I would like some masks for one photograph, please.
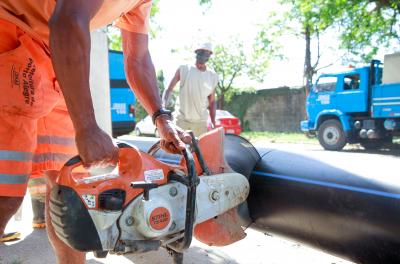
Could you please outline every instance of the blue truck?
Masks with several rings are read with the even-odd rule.
[[[109,50],[109,66],[110,84],[111,110],[112,128],[112,132],[114,137],[125,134],[129,133],[135,129],[136,120],[135,115],[135,96],[127,83],[125,74],[123,60],[123,56],[122,52],[114,51]]]
[[[394,136],[398,136],[400,129],[400,53],[385,55],[384,65],[378,60],[371,61],[370,65],[362,68],[350,68],[344,72],[320,75],[306,99],[306,108],[308,119],[301,122],[301,130],[309,135],[316,136],[324,149],[329,150],[340,150],[348,143],[359,143],[366,149],[378,149],[392,142]]]

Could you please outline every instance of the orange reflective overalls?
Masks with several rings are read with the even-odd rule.
[[[51,61],[48,45],[49,33],[48,22],[56,4],[56,0],[1,0],[0,5],[0,196],[21,197],[25,195],[28,178],[32,175],[36,177],[42,175],[43,170],[58,170],[69,158],[77,153],[74,140],[74,130],[60,88],[57,83]],[[91,26],[98,27],[105,26],[118,18],[117,26],[127,31],[144,34],[148,33],[149,16],[151,5],[151,0],[105,0],[103,5],[98,15],[92,19]],[[40,192],[44,188],[33,186],[31,193]]]

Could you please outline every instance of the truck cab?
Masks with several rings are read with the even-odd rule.
[[[309,116],[316,116],[322,111],[339,109],[345,113],[367,112],[368,110],[367,104],[368,94],[368,68],[362,68],[336,74],[324,74],[319,77],[310,92],[307,102],[307,109]]]
[[[376,98],[377,94],[386,94],[390,93],[391,98],[396,98],[396,93],[400,97],[400,82],[396,84],[382,84],[382,63],[374,59],[369,67],[353,68],[337,73],[322,74],[318,78],[306,99],[306,110],[309,119],[301,122],[301,130],[311,135],[317,136],[321,145],[328,150],[340,150],[348,143],[360,143],[366,148],[382,145],[383,139],[391,139],[393,133],[388,133],[385,124],[384,116],[373,115],[379,111],[382,112],[382,107],[378,108],[377,106],[382,99]],[[397,127],[399,122],[396,120],[391,120],[391,127]]]

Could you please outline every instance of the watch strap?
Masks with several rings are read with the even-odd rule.
[[[165,115],[169,116],[170,119],[172,119],[172,116],[171,111],[164,108],[160,108],[159,110],[153,113],[152,118],[153,124],[155,124],[157,118],[162,115]]]

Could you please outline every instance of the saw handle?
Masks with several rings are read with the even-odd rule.
[[[73,157],[64,164],[64,167],[69,167],[73,166],[74,168],[80,165],[82,165],[82,160],[80,156],[78,155],[77,155]]]
[[[74,169],[76,167],[82,165],[82,160],[80,156],[78,155],[76,155],[68,160],[64,165],[64,167],[69,167],[73,166]],[[118,142],[117,145],[117,147],[121,149],[122,148],[131,148],[133,147],[128,144],[123,142]]]
[[[196,155],[196,157],[202,170],[202,173],[206,175],[211,175],[211,174],[210,170],[205,162],[200,148],[198,144],[198,141],[192,131],[187,131],[190,135],[192,139],[191,146],[193,150]],[[161,149],[160,141],[157,141],[147,152],[148,154],[154,157],[157,152]],[[186,161],[187,156],[185,156],[184,152],[188,150],[182,150],[181,154],[184,156],[184,157]]]
[[[62,169],[61,169],[56,181],[59,183],[63,183],[67,185],[71,185],[73,182],[72,177],[70,176],[73,170],[78,167],[82,165],[83,165],[81,157],[78,154],[67,161],[64,165]],[[123,142],[117,142],[117,147],[121,149],[124,148],[131,148],[133,147],[128,144]]]

